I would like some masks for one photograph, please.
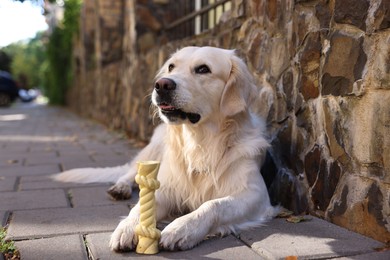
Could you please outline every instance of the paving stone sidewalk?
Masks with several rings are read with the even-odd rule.
[[[105,193],[110,184],[95,184],[85,185],[53,182],[47,177],[51,174],[75,167],[97,167],[121,165],[128,161],[138,150],[133,143],[120,134],[109,130],[95,122],[81,118],[63,108],[42,105],[18,103],[9,108],[0,108],[0,221],[3,226],[7,226],[7,239],[14,241],[23,259],[127,259],[132,258],[161,259],[283,259],[288,256],[295,256],[299,259],[327,259],[331,258],[352,259],[390,259],[390,251],[378,252],[376,248],[384,247],[382,243],[346,230],[314,217],[309,221],[296,224],[289,223],[282,219],[275,219],[263,227],[242,233],[239,237],[231,235],[223,238],[209,238],[193,250],[176,252],[164,252],[151,256],[138,255],[134,253],[113,253],[108,248],[109,236],[119,222],[121,216],[125,216],[138,197],[136,190],[132,199],[127,201],[112,201]]]

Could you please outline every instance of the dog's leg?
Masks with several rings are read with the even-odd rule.
[[[130,166],[128,172],[117,180],[116,184],[110,187],[107,191],[107,192],[113,199],[118,200],[125,200],[130,198],[131,196],[132,190],[132,186],[134,182],[137,171],[136,160],[133,160],[130,164]]]
[[[140,206],[139,201],[131,210],[128,217],[127,217],[121,221],[111,236],[110,243],[109,245],[111,250],[116,251],[130,251],[135,249],[138,242],[138,238],[135,233],[135,229],[139,222],[140,210]],[[159,221],[167,217],[167,208],[165,205],[161,205],[158,201],[158,197],[156,195],[156,220]]]
[[[110,249],[114,251],[128,251],[133,250],[136,246],[138,242],[138,238],[135,232],[135,228],[139,222],[140,206],[138,202],[131,210],[129,214],[126,218],[121,221],[115,230],[112,234],[109,244]]]
[[[218,233],[225,234],[239,231],[236,229],[258,226],[263,222],[273,217],[276,211],[268,202],[268,196],[261,198],[261,194],[257,192],[244,192],[241,194],[208,201],[204,203],[196,210],[173,221],[162,231],[160,243],[160,247],[170,250],[186,250],[195,246],[199,243],[209,234],[214,234]]]
[[[131,162],[128,172],[117,180],[116,184],[114,185],[107,191],[111,197],[117,200],[122,200],[131,198],[132,189],[135,179],[137,172],[137,167],[136,163],[140,161],[151,160],[161,160],[164,142],[162,141],[165,133],[165,125],[159,125],[156,129],[153,135],[149,144],[144,148],[140,152]]]

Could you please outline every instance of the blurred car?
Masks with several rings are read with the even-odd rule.
[[[13,80],[12,75],[9,73],[5,71],[0,71],[0,106],[8,106],[17,98],[24,102],[29,102],[33,100],[37,97],[37,91],[35,90],[31,90],[19,89],[15,80]]]
[[[10,73],[4,71],[0,71],[0,106],[9,106],[19,95],[19,88],[18,88],[16,83],[13,79]]]

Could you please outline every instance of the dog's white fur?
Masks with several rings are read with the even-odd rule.
[[[250,101],[257,93],[250,74],[242,60],[236,56],[234,51],[210,47],[186,47],[174,53],[161,69],[156,78],[157,83],[161,78],[169,79],[176,83],[176,88],[172,92],[171,105],[186,112],[200,114],[200,121],[192,122],[186,117],[169,118],[164,114],[155,89],[152,95],[152,103],[157,107],[160,118],[165,122],[156,128],[151,141],[130,164],[118,167],[101,169],[75,169],[56,175],[55,180],[81,182],[118,181],[111,190],[128,197],[136,174],[136,161],[157,160],[161,162],[158,178],[161,184],[156,193],[157,221],[175,218],[162,230],[160,244],[165,249],[189,249],[201,242],[207,235],[236,233],[244,229],[258,226],[278,214],[279,208],[271,206],[266,186],[260,173],[260,168],[269,145],[264,136],[265,128],[263,120],[252,113],[249,108]],[[110,246],[112,250],[131,250],[135,248],[137,240],[134,230],[139,221],[139,203],[130,212],[129,216],[121,221],[111,237]],[[205,65],[210,71],[203,74],[196,69]]]

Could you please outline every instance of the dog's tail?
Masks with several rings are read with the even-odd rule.
[[[115,167],[97,168],[81,168],[73,169],[57,174],[51,176],[51,179],[62,182],[89,183],[115,183],[121,176],[125,175],[130,168],[129,163],[124,165]]]

